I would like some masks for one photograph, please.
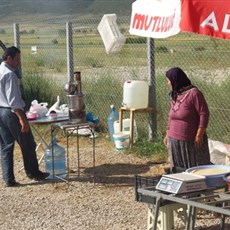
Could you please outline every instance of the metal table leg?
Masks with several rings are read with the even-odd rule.
[[[53,130],[57,129],[61,129],[64,130],[64,133],[66,137],[67,146],[66,147],[66,152],[67,172],[67,178],[64,180],[63,178],[59,178],[62,180],[67,181],[69,187],[70,174],[69,147],[69,137],[73,135],[74,131],[76,131],[77,145],[76,149],[77,151],[77,169],[78,179],[80,176],[80,146],[78,133],[79,129],[84,129],[82,128],[89,129],[92,135],[93,143],[92,149],[93,159],[93,181],[95,185],[95,135],[94,124],[89,122],[85,123],[75,123],[77,124],[62,122],[64,123],[60,122],[62,123],[52,124],[52,138],[54,137],[53,132]]]
[[[192,206],[188,205],[187,208],[187,214],[186,221],[185,230],[190,230],[190,226],[191,216],[192,210]]]
[[[192,206],[192,211],[191,215],[192,213],[191,220],[191,224],[190,229],[193,230],[194,230],[196,218],[196,207]]]
[[[45,138],[48,134],[50,131],[51,130],[47,130],[45,133],[41,134],[36,128],[37,127],[32,126],[31,127],[36,134],[37,134],[40,139],[36,146],[36,150],[35,148],[36,153],[37,153],[40,147],[41,147],[43,151],[42,155],[38,161],[38,164],[40,164],[44,158],[45,154],[45,151],[48,146],[48,144],[45,139]],[[22,167],[18,170],[20,171],[25,168],[23,167]],[[43,148],[43,143],[46,146],[44,147]]]
[[[154,219],[153,226],[153,230],[157,230],[157,223],[159,214],[160,204],[161,199],[159,197],[158,199],[157,197],[155,206]]]

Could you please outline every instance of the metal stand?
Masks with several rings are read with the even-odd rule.
[[[78,133],[79,129],[87,129],[91,132],[92,136],[92,141],[93,145],[92,148],[93,168],[93,181],[95,185],[95,129],[94,131],[95,126],[94,123],[90,122],[77,123],[69,121],[65,122],[55,123],[51,124],[51,132],[52,140],[54,137],[54,131],[58,129],[60,129],[64,131],[66,138],[67,143],[66,146],[66,150],[67,170],[67,179],[59,178],[67,182],[69,188],[70,171],[69,162],[69,137],[75,135],[76,135],[77,143],[77,169],[78,179],[80,175],[80,157],[79,138]],[[56,177],[54,173],[54,161],[53,150],[52,148],[53,168],[53,174],[54,178]]]

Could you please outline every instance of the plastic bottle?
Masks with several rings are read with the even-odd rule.
[[[114,142],[113,133],[114,135],[114,122],[118,120],[119,120],[119,115],[117,111],[115,109],[114,105],[112,105],[110,106],[111,110],[111,111],[108,117],[107,116],[107,121],[109,130],[109,134],[110,140]]]
[[[45,151],[45,171],[50,173],[49,179],[53,179],[54,178],[53,173],[53,165],[54,167],[54,175],[61,178],[65,178],[67,174],[66,171],[66,164],[65,149],[59,145],[58,146],[56,138],[53,138],[53,140]],[[53,150],[53,160],[52,157],[52,148]]]

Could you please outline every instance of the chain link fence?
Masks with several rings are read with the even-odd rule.
[[[157,122],[156,132],[157,136],[162,137],[166,130],[169,105],[169,89],[166,83],[165,73],[169,68],[177,66],[181,67],[193,82],[204,94],[209,106],[211,115],[208,130],[209,139],[230,143],[229,137],[230,85],[229,70],[230,50],[229,41],[188,33],[182,33],[166,39],[153,39],[153,52],[149,59],[147,39],[142,37],[133,36],[129,34],[130,17],[118,16],[117,23],[121,32],[126,36],[126,41],[120,53],[107,55],[97,27],[100,22],[100,17],[71,20],[73,35],[73,55],[74,71],[81,71],[82,81],[82,87],[87,112],[91,112],[99,118],[101,131],[107,131],[107,117],[110,112],[110,105],[114,104],[117,111],[122,106],[123,86],[126,80],[149,80],[149,63],[152,63],[153,84],[156,90],[156,98]],[[51,84],[51,88],[46,90],[51,98],[51,102],[55,102],[57,95],[61,96],[61,103],[67,103],[64,86],[69,79],[67,65],[66,21],[50,19],[42,22],[31,22],[19,24],[20,32],[20,46],[22,53],[22,76],[38,74],[37,82],[41,74],[56,84]],[[148,133],[148,126],[149,114],[137,114],[135,118],[137,125],[139,137],[145,137]],[[14,44],[13,25],[0,25],[1,40],[8,46]],[[30,101],[34,99],[49,100],[46,98],[37,98],[32,98],[26,99]]]

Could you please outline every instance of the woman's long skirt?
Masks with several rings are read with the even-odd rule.
[[[203,144],[201,148],[196,148],[193,141],[186,141],[176,140],[169,137],[169,143],[168,148],[171,166],[173,168],[177,168],[175,167],[187,169],[195,166],[204,165],[208,165],[212,164],[210,161],[210,156],[208,143],[208,139],[207,135],[204,135],[203,142]]]

